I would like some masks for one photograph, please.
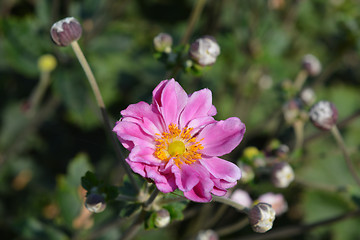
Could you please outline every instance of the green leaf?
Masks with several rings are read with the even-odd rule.
[[[121,209],[120,213],[120,217],[128,217],[132,215],[136,212],[140,211],[141,207],[141,204],[137,203],[130,203],[132,204],[127,204]]]
[[[75,187],[77,187],[80,185],[81,181],[81,176],[93,169],[93,168],[89,160],[87,155],[83,153],[78,153],[80,154],[76,155],[74,159],[69,163],[67,173],[67,182]]]
[[[99,181],[94,173],[87,171],[85,175],[86,176],[81,177],[81,184],[84,189],[88,191],[90,191],[93,187],[97,187],[99,185]]]

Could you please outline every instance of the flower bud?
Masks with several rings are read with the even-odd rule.
[[[275,219],[275,211],[271,206],[270,204],[264,203],[259,203],[253,207],[250,211],[248,215],[249,221],[253,230],[259,233],[263,233],[271,229],[273,224],[273,222]]]
[[[271,180],[274,185],[275,186],[279,188],[285,188],[289,186],[289,184],[293,181],[295,177],[294,172],[291,166],[286,162],[282,162],[275,164],[272,169],[271,176]]]
[[[280,158],[284,158],[287,157],[288,154],[290,150],[288,146],[286,144],[282,144],[276,149],[275,153],[276,151],[276,156]]]
[[[219,237],[216,232],[210,229],[202,231],[200,231],[197,236],[196,239],[197,240],[218,240],[219,238]]]
[[[161,228],[165,227],[169,224],[171,219],[170,217],[170,213],[166,209],[162,209],[156,212],[155,225],[156,227]]]
[[[322,69],[321,63],[320,62],[315,56],[311,54],[308,54],[303,57],[302,64],[303,69],[307,71],[307,73],[311,76],[315,76],[319,75]]]
[[[309,114],[311,122],[317,127],[324,130],[328,130],[332,128],[336,123],[338,116],[338,112],[334,104],[328,101],[321,101],[317,103],[310,109],[310,110]]]
[[[260,151],[255,147],[251,146],[250,147],[246,147],[243,152],[243,156],[247,159],[251,160],[255,158],[256,156],[260,155]]]
[[[77,41],[81,36],[82,32],[82,28],[79,22],[73,17],[68,17],[66,18],[61,20],[53,24],[50,31],[50,32],[53,42],[59,46],[67,46],[73,42],[73,41]]]
[[[161,33],[157,35],[153,40],[154,47],[156,51],[161,52],[169,53],[171,52],[171,48],[173,43],[173,39],[172,38],[169,34],[165,33]]]
[[[106,203],[104,197],[101,195],[93,193],[91,193],[86,197],[85,206],[90,212],[99,213],[105,210],[106,207]]]
[[[235,202],[249,208],[250,207],[251,207],[253,201],[252,200],[250,196],[246,191],[238,189],[237,189],[231,194],[230,199]]]
[[[202,66],[206,66],[214,64],[218,55],[220,54],[220,48],[218,44],[214,38],[209,36],[205,36],[196,40],[195,42],[191,44],[189,52],[191,58],[197,63]]]
[[[301,102],[296,99],[292,99],[283,105],[282,109],[283,111],[285,121],[289,124],[293,124],[299,117],[300,116]]]
[[[258,198],[258,201],[270,204],[274,210],[276,214],[276,216],[278,216],[286,212],[288,208],[288,205],[282,194],[275,194],[270,192],[262,195]]]
[[[309,88],[305,88],[300,94],[300,98],[305,104],[309,106],[313,105],[316,99],[316,96],[314,91],[312,90],[314,89]]]
[[[41,72],[50,72],[54,70],[57,64],[56,58],[53,55],[49,54],[45,54],[40,57],[38,61],[38,68],[39,68]]]

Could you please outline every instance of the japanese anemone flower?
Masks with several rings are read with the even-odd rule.
[[[228,188],[234,187],[241,176],[240,169],[235,164],[217,157],[231,152],[241,141],[245,132],[245,126],[239,118],[232,117],[222,121],[216,121],[213,117],[216,113],[216,109],[212,104],[212,92],[208,89],[203,89],[190,95],[186,93],[179,83],[173,79],[162,81],[153,91],[153,99],[152,104],[141,102],[130,105],[121,112],[122,117],[116,124],[113,130],[122,144],[130,153],[126,160],[134,172],[153,181],[161,192],[168,193],[177,189],[181,190],[186,198],[198,202],[210,202],[213,194],[219,196],[225,195]]]

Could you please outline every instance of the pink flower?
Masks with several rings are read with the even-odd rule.
[[[191,200],[199,202],[207,202],[212,200],[211,194],[221,196],[225,195],[227,189],[235,186],[241,175],[240,169],[234,164],[217,157],[231,152],[241,141],[245,132],[245,126],[239,118],[234,117],[221,121],[216,121],[213,117],[216,113],[216,109],[212,104],[212,92],[208,89],[203,89],[188,95],[175,79],[162,81],[153,91],[153,100],[152,104],[141,102],[131,105],[120,113],[124,116],[116,124],[113,130],[122,144],[130,153],[126,160],[134,172],[152,180],[160,191],[167,193],[179,189],[183,192],[185,197]]]

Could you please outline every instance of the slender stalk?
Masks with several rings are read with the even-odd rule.
[[[294,129],[296,142],[295,143],[295,149],[301,149],[303,145],[304,135],[304,122],[300,120],[298,120],[294,122],[293,127]]]
[[[228,206],[224,204],[222,204],[211,219],[210,218],[207,224],[206,223],[206,228],[210,228],[218,222],[224,214],[228,208]]]
[[[248,218],[245,218],[234,224],[221,228],[217,230],[216,229],[217,234],[221,237],[222,236],[228,235],[238,231],[242,229],[249,224],[249,222]]]
[[[195,25],[197,21],[200,16],[206,2],[206,0],[198,0],[196,3],[195,7],[194,7],[190,16],[189,22],[185,33],[182,39],[181,40],[181,44],[184,45],[187,43],[193,31]]]
[[[295,80],[293,85],[296,90],[299,91],[300,91],[305,82],[305,81],[308,76],[307,72],[305,70],[301,70],[298,74]]]
[[[356,172],[353,164],[350,158],[350,156],[346,148],[346,146],[342,137],[336,125],[334,125],[330,130],[338,144],[343,154],[348,168],[352,176],[358,185],[360,185],[360,179]]]
[[[356,210],[356,211],[351,212],[331,218],[324,220],[319,221],[311,224],[303,225],[299,225],[281,228],[272,231],[267,233],[247,236],[244,236],[240,239],[245,240],[264,240],[277,239],[286,238],[288,239],[293,236],[299,235],[312,230],[318,227],[319,227],[331,224],[354,217],[360,216],[360,210]]]
[[[222,197],[221,197],[213,195],[213,201],[218,202],[229,205],[229,206],[233,207],[242,212],[246,214],[248,214],[248,213],[250,209],[228,198]]]
[[[30,108],[28,111],[28,116],[33,116],[35,113],[38,107],[40,102],[43,97],[46,90],[49,85],[50,81],[50,72],[48,71],[41,71],[40,75],[40,79],[36,87],[31,95],[29,102],[30,106]]]
[[[139,187],[136,182],[129,168],[125,161],[125,158],[122,153],[116,138],[112,131],[112,123],[111,123],[105,108],[105,105],[100,91],[93,73],[80,47],[77,41],[72,41],[71,45],[89,81],[102,115],[107,133],[111,136],[113,147],[115,148],[115,152],[118,159],[119,159],[122,166],[125,170],[133,186],[139,191]]]

